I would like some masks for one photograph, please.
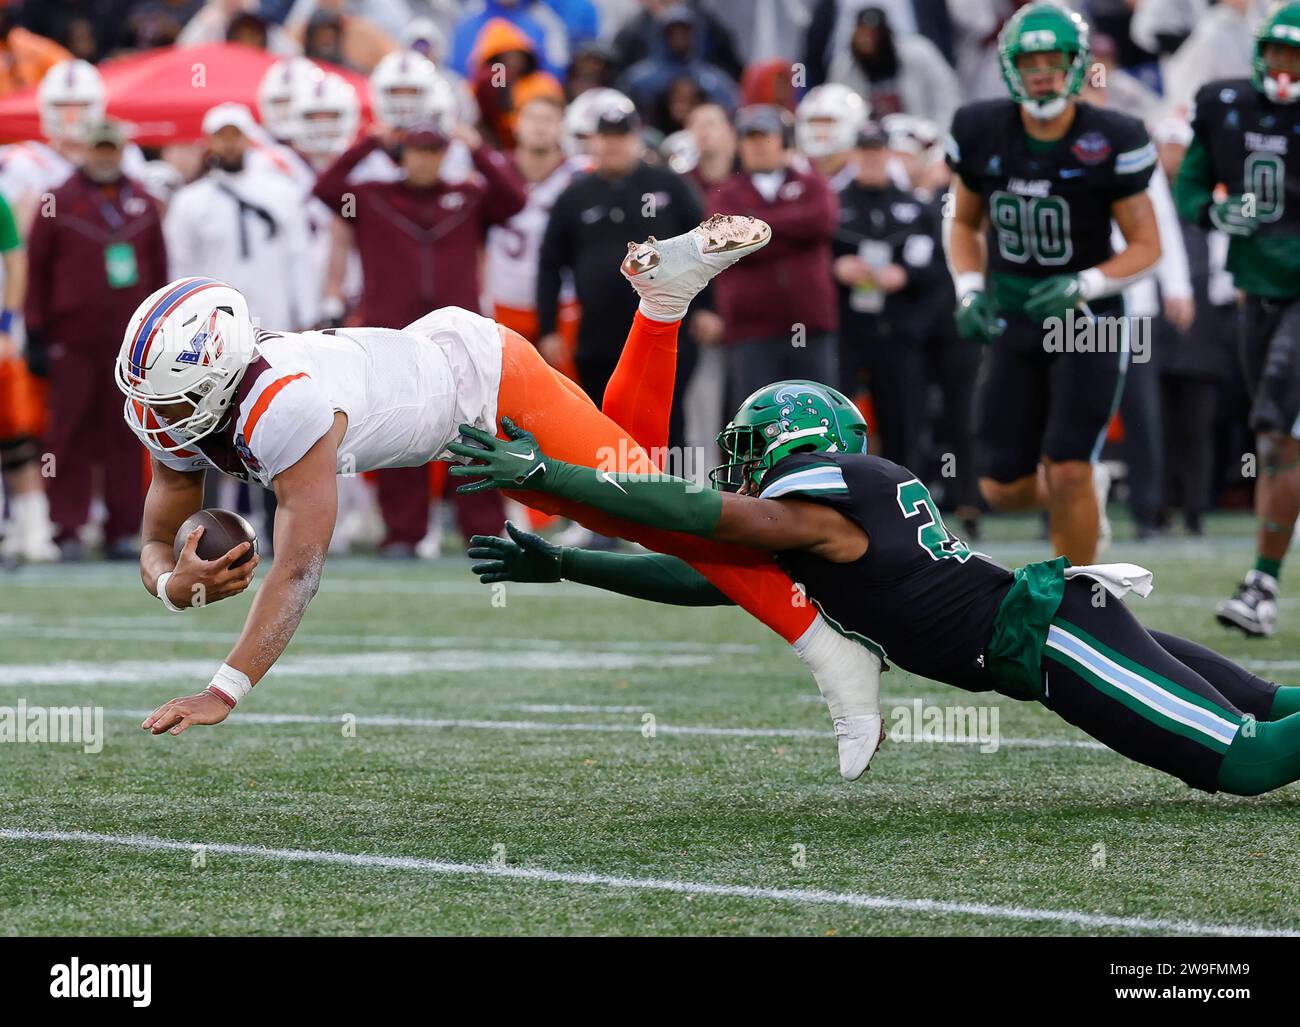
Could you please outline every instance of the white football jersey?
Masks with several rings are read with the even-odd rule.
[[[348,416],[347,430],[337,453],[337,473],[346,474],[386,467],[414,466],[449,456],[444,451],[464,422],[494,433],[502,356],[501,336],[496,322],[461,308],[446,306],[401,329],[351,328],[299,333],[258,332],[260,355],[246,370],[232,404],[233,414],[216,433],[174,454],[150,447],[152,455],[166,466],[183,471],[213,468],[268,487],[278,474],[297,463],[331,427],[336,410]],[[144,411],[145,419],[153,426],[153,413]]]
[[[518,310],[533,310],[536,306],[536,287],[540,249],[551,211],[558,197],[584,168],[584,163],[569,157],[545,179],[528,185],[528,197],[525,207],[503,225],[490,228],[487,235],[484,286],[491,303]],[[573,291],[570,283],[562,293],[561,300],[572,299]]]

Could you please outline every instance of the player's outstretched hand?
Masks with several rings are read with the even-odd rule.
[[[239,594],[250,585],[260,558],[257,554],[236,569],[229,566],[244,555],[251,545],[247,542],[239,544],[215,560],[207,561],[197,556],[196,547],[205,528],[197,527],[187,538],[171,577],[167,582],[169,598],[178,606],[186,607],[202,606]]]
[[[476,461],[467,465],[454,465],[449,470],[450,476],[482,478],[460,486],[456,491],[464,495],[492,488],[538,488],[546,469],[546,458],[532,434],[519,428],[507,416],[500,418],[501,427],[507,438],[503,440],[467,424],[460,425],[460,436],[469,442],[453,442],[446,447],[450,453]]]
[[[508,520],[505,525],[509,538],[476,535],[471,538],[467,555],[470,559],[480,561],[472,565],[471,570],[485,584],[506,581],[546,583],[560,581],[562,548],[537,535],[520,529]]]
[[[230,712],[230,706],[207,691],[198,694],[174,699],[158,708],[143,721],[141,727],[157,735],[168,731],[173,735],[178,735],[194,724],[213,725],[224,721]]]

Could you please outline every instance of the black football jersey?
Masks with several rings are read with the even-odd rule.
[[[1145,190],[1157,160],[1156,150],[1140,120],[1079,101],[1069,132],[1044,150],[1032,149],[1021,119],[1019,105],[1008,99],[972,103],[957,110],[946,145],[948,162],[965,186],[983,197],[988,211],[988,270],[1034,278],[1092,268],[1112,256],[1110,207],[1117,201]]]
[[[1300,235],[1300,104],[1274,104],[1253,87],[1251,81],[1245,78],[1210,82],[1197,91],[1191,122],[1196,136],[1208,150],[1213,180],[1224,185],[1229,195],[1253,194],[1259,223],[1255,237]],[[1291,174],[1287,174],[1287,162],[1291,162]]]
[[[801,453],[781,459],[762,480],[761,498],[791,497],[826,503],[860,526],[869,536],[869,548],[862,558],[850,564],[833,563],[801,550],[775,552],[775,560],[804,590],[808,598],[837,629],[874,649],[888,662],[925,677],[977,691],[994,687],[985,677],[984,650],[991,636],[997,611],[1013,580],[1011,571],[972,551],[947,529],[926,487],[908,469],[879,457],[862,454]]]

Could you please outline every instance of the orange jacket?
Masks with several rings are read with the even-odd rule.
[[[37,85],[49,68],[60,62],[71,58],[72,54],[60,45],[45,37],[37,35],[21,27],[14,27],[0,44],[0,96]]]

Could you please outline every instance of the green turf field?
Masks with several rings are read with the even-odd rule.
[[[113,934],[1107,934],[1300,930],[1300,787],[1252,800],[1210,795],[1081,743],[1084,737],[1039,707],[968,694],[895,671],[884,678],[885,714],[906,703],[998,707],[1001,747],[988,754],[972,743],[889,742],[862,782],[840,781],[826,715],[799,662],[765,629],[735,610],[672,610],[570,586],[509,585],[496,599],[457,559],[399,567],[362,559],[331,562],[321,591],[281,665],[223,725],[155,739],[137,728],[143,714],[168,698],[198,690],[226,653],[249,598],[172,616],[140,589],[134,567],[96,565],[25,570],[0,577],[0,705],[102,706],[106,744],[95,754],[72,744],[0,743],[0,903],[3,932]],[[1157,594],[1134,602],[1145,622],[1205,641],[1281,681],[1300,681],[1300,609],[1283,601],[1279,637],[1255,644],[1217,628],[1208,611],[1234,583],[1251,549],[1246,519],[1218,521],[1208,543],[1116,544],[1106,558],[1142,562],[1156,570]],[[1042,547],[997,540],[982,548],[1011,563],[1045,556]],[[1000,524],[1002,540],[1030,528]]]

